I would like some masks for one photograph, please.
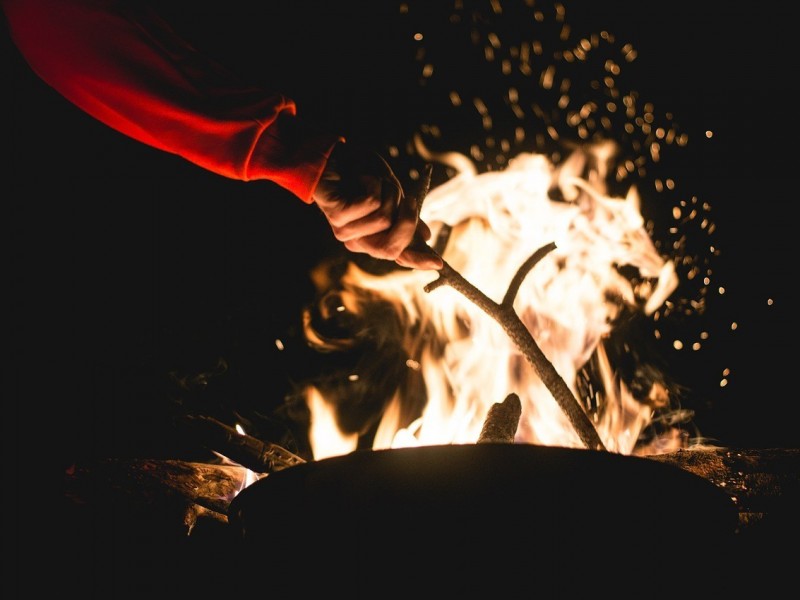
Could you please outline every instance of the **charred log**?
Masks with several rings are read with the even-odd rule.
[[[213,418],[204,416],[185,416],[178,420],[178,424],[186,435],[192,436],[201,444],[211,450],[216,452],[257,473],[270,473],[305,462],[303,458],[276,444],[264,441],[241,432]]]
[[[738,510],[739,516],[739,527],[741,531],[754,531],[775,520],[791,519],[796,527],[800,504],[800,450],[779,448],[769,449],[755,449],[712,448],[695,450],[691,449],[646,457],[652,460],[671,464],[708,480],[730,495]]]
[[[521,403],[518,395],[512,393],[507,396],[503,402],[492,405],[489,410],[478,439],[476,443],[514,443],[516,433],[521,415]]]

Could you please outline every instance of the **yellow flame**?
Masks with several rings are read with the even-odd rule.
[[[320,459],[350,453],[356,449],[358,438],[357,434],[345,434],[338,428],[335,412],[331,405],[327,403],[317,388],[311,387],[308,392],[307,398],[312,416],[309,434],[310,445],[315,459]]]

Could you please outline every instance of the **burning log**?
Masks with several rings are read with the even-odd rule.
[[[458,291],[496,321],[506,332],[526,358],[565,414],[583,443],[589,450],[606,450],[605,446],[588,416],[564,380],[544,354],[531,334],[514,310],[513,304],[522,282],[530,270],[548,253],[556,247],[555,243],[550,243],[539,249],[521,265],[513,278],[501,303],[496,303],[468,281],[442,258],[443,266],[437,273],[437,279],[425,286],[424,291],[430,292],[444,285],[448,285]],[[427,164],[420,188],[418,206],[419,211],[430,186],[432,166]],[[437,253],[418,235],[410,246],[415,250],[421,252]]]
[[[476,443],[514,443],[516,433],[521,415],[521,403],[518,394],[510,393],[502,403],[495,403],[489,410],[478,439]]]
[[[744,531],[756,531],[766,522],[779,519],[775,515],[788,519],[792,518],[796,528],[799,517],[797,500],[800,493],[800,450],[779,448],[750,450],[727,448],[693,449],[646,457],[652,460],[671,464],[708,480],[730,495],[738,509],[740,529]],[[765,521],[766,516],[772,517]]]
[[[218,453],[257,473],[270,473],[306,462],[303,458],[276,444],[264,441],[241,432],[213,418],[204,416],[185,416],[178,421],[185,432],[194,436],[202,444],[209,449]]]
[[[111,459],[87,465],[73,465],[65,473],[65,498],[68,504],[80,507],[122,504],[131,507],[155,507],[175,520],[187,535],[202,517],[215,521],[227,522],[226,515],[229,503],[246,486],[247,470],[242,466],[203,463],[178,460],[118,460]]]

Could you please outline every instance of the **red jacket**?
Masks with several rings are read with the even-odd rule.
[[[239,180],[271,180],[309,203],[332,147],[342,138],[307,127],[298,117],[295,103],[285,96],[242,84],[222,67],[207,59],[176,35],[169,25],[152,13],[116,0],[1,0],[13,40],[28,63],[41,78],[78,107],[109,126],[148,145],[175,154],[220,175]]]

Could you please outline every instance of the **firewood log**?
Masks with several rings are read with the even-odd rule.
[[[502,403],[495,403],[489,410],[478,439],[476,443],[514,443],[516,433],[521,415],[521,403],[518,394],[510,393]]]

